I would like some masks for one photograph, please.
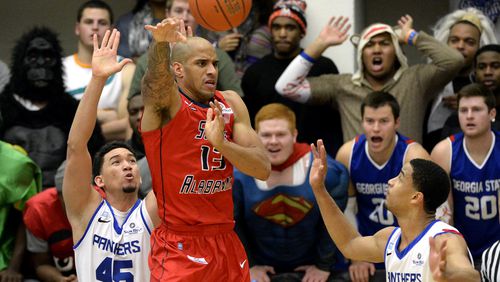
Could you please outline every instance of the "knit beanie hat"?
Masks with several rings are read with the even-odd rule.
[[[268,25],[271,29],[272,22],[278,17],[289,17],[297,22],[301,29],[302,33],[306,34],[307,22],[305,16],[305,12],[307,5],[304,0],[279,0],[274,6],[272,14],[269,16]]]
[[[364,76],[364,71],[362,59],[362,53],[365,46],[374,36],[384,33],[388,33],[391,37],[395,49],[396,57],[400,64],[400,68],[399,68],[394,76],[394,79],[397,80],[400,76],[403,71],[408,68],[407,59],[403,53],[401,47],[399,43],[397,34],[391,26],[385,24],[379,23],[375,23],[366,28],[359,37],[359,41],[357,45],[357,53],[356,57],[358,68],[356,72],[352,75],[352,81],[355,85],[360,86]]]

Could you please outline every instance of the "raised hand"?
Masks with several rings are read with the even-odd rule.
[[[429,260],[429,264],[430,270],[435,281],[446,281],[446,267],[447,259],[446,255],[447,245],[447,241],[442,242],[441,246],[437,246],[436,239],[430,236],[429,241],[430,247]]]
[[[185,25],[183,20],[176,18],[166,18],[161,22],[155,25],[156,26],[150,25],[146,25],[145,29],[151,32],[153,37],[156,42],[167,42],[171,43],[180,42],[185,42],[187,38],[192,32],[191,28],[188,28],[187,33],[186,30]]]
[[[224,119],[222,115],[222,110],[217,100],[213,100],[215,101],[209,103],[210,107],[207,112],[206,122],[205,127],[205,134],[209,142],[217,149],[224,141],[224,128],[225,124]]]
[[[93,36],[93,46],[94,48],[92,60],[92,74],[97,77],[107,77],[115,73],[120,71],[126,64],[133,61],[130,59],[124,59],[120,62],[117,61],[117,51],[119,44],[120,36],[120,32],[115,29],[111,32],[107,30],[104,36],[100,47],[98,44],[97,36],[95,33]]]
[[[398,41],[401,43],[405,43],[405,38],[409,32],[413,29],[413,19],[409,14],[402,16],[398,22],[399,27],[401,28],[401,32],[397,35],[399,36]]]
[[[184,22],[183,20],[179,27],[179,31],[184,37],[189,38],[194,36],[191,26],[186,26],[184,29]]]
[[[309,181],[313,189],[320,189],[322,186],[324,189],[324,182],[326,177],[327,169],[326,150],[324,146],[323,142],[320,138],[317,142],[317,146],[311,143],[311,149],[314,157],[312,165],[310,172]]]
[[[335,46],[340,44],[344,42],[348,38],[347,33],[351,27],[351,24],[347,24],[349,19],[350,18],[341,16],[339,17],[332,17],[329,21],[327,25],[322,29],[318,37],[320,39],[328,46]]]

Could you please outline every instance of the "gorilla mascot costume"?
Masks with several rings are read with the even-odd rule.
[[[54,176],[58,167],[65,159],[68,134],[78,105],[77,101],[65,92],[63,81],[62,50],[56,34],[46,27],[35,27],[20,38],[17,42],[12,53],[11,80],[0,97],[0,112],[3,118],[3,123],[0,127],[0,139],[6,142],[18,145],[25,149],[31,159],[41,167],[43,175],[43,188],[54,187]],[[90,153],[96,152],[104,142],[99,126],[96,126],[89,144]]]

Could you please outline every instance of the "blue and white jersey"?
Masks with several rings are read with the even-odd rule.
[[[350,174],[351,181],[356,191],[356,196],[358,211],[356,215],[358,225],[358,229],[361,235],[366,236],[372,235],[381,229],[388,226],[397,225],[395,218],[384,206],[385,194],[388,188],[388,181],[399,174],[403,166],[405,157],[409,147],[414,141],[411,140],[398,133],[396,135],[395,146],[391,156],[386,163],[379,165],[370,157],[368,150],[368,143],[364,134],[357,136],[353,145],[352,151],[349,162]]]
[[[473,160],[466,147],[466,141],[462,132],[449,137],[452,155],[451,156],[450,175],[452,182],[453,210],[454,226],[461,231],[475,259],[480,259],[482,252],[496,241],[500,239],[500,222],[498,208],[498,192],[500,185],[500,141],[498,132],[492,132],[493,141],[488,153],[482,164],[478,164]]]
[[[103,200],[92,217],[83,236],[74,247],[77,275],[79,281],[103,281],[108,282],[117,281],[136,282],[149,281],[150,277],[150,273],[148,265],[148,256],[150,249],[150,236],[153,225],[146,209],[145,202],[138,200],[131,209],[126,216],[124,221],[121,227],[113,209],[107,201]]]
[[[428,225],[407,247],[400,251],[399,247],[401,239],[401,230],[399,227],[394,230],[390,236],[386,246],[385,255],[384,253],[386,272],[386,281],[391,282],[412,281],[413,282],[430,282],[434,281],[430,269],[428,260],[430,251],[429,238],[437,236],[444,233],[449,233],[460,234],[455,228],[441,221],[435,220]]]

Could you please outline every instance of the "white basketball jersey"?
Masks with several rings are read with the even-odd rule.
[[[428,261],[430,249],[429,238],[445,233],[449,233],[460,234],[457,229],[443,222],[436,220],[429,224],[424,231],[407,246],[404,250],[400,251],[398,247],[400,243],[401,235],[401,230],[399,227],[394,230],[390,237],[386,246],[385,254],[386,280],[389,282],[403,281],[414,282],[429,282],[433,281]]]
[[[77,54],[63,58],[64,74],[64,81],[67,92],[74,98],[80,101],[92,75],[92,70],[90,65],[85,65],[78,61]],[[122,76],[121,71],[109,77],[107,80],[98,104],[98,109],[117,109],[119,104],[122,91]],[[122,60],[123,58],[119,56],[118,60]]]
[[[146,209],[145,202],[138,200],[131,209],[126,218],[122,226],[120,226],[110,205],[106,200],[103,200],[92,217],[83,236],[74,247],[77,275],[79,281],[100,281],[111,282],[116,281],[135,282],[149,281],[150,277],[150,273],[148,265],[148,256],[150,249],[150,237],[153,224]]]

